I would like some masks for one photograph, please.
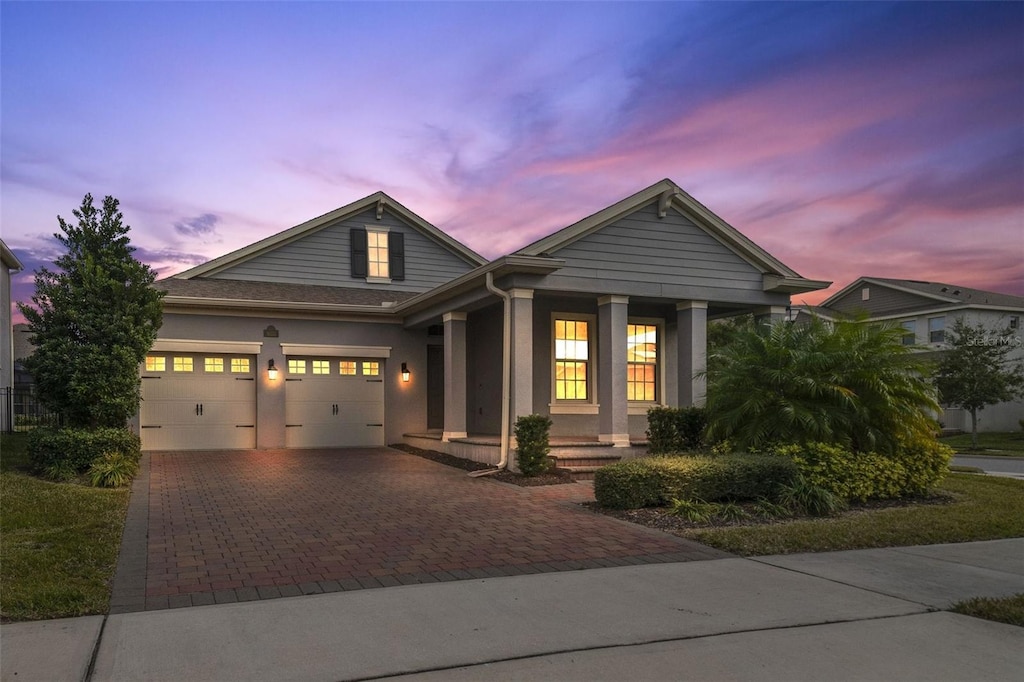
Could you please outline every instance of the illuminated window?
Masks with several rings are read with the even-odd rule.
[[[366,376],[378,376],[380,368],[380,363],[376,361],[364,361],[362,364],[362,374]]]
[[[580,320],[555,319],[554,324],[555,328],[554,339],[555,345],[554,356],[555,396],[556,400],[588,400],[589,341],[589,322]]]
[[[916,320],[911,320],[909,321],[904,321],[900,323],[903,330],[902,345],[907,346],[913,346],[916,342]]]
[[[173,371],[178,372],[193,372],[193,357],[173,357]]]
[[[250,373],[250,360],[247,358],[231,358],[231,372],[236,373]]]
[[[928,319],[929,335],[929,343],[942,343],[944,340],[945,317],[936,317]]]
[[[306,374],[306,360],[288,359],[288,370],[289,374]]]
[[[627,324],[627,400],[632,401],[655,402],[657,389],[657,329],[656,325],[640,324]]]
[[[356,375],[357,371],[357,363],[354,361],[340,361],[339,366],[340,374],[345,375]]]
[[[147,356],[145,359],[145,370],[152,372],[160,372],[166,370],[166,358],[162,356]]]
[[[208,357],[204,359],[204,368],[206,373],[224,373],[224,362],[223,358],[216,358]]]
[[[324,360],[312,360],[312,374],[317,375],[323,375],[330,374],[330,361]]]
[[[368,264],[368,275],[372,277],[389,278],[389,271],[388,233],[379,231],[367,230]]]

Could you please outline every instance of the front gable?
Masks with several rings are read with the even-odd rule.
[[[558,285],[567,289],[585,291],[599,289],[634,295],[703,300],[714,298],[751,301],[767,293],[784,295],[821,289],[831,283],[807,280],[763,250],[672,182],[666,179],[522,249],[516,254],[530,256],[553,256],[565,261],[565,265],[556,275]]]
[[[381,193],[379,193],[178,275],[179,279],[199,278],[369,289],[387,288],[396,291],[425,292],[485,262],[481,257]],[[375,257],[374,249],[368,247],[367,235],[373,243],[377,234],[381,245],[387,245],[385,262],[391,265],[382,276],[366,264]]]

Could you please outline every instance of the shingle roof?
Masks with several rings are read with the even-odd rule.
[[[315,303],[347,305],[378,306],[385,302],[400,302],[416,296],[416,292],[309,285],[205,278],[183,279],[169,278],[155,282],[154,286],[172,296],[235,300]]]
[[[952,302],[961,302],[975,304],[1020,307],[1024,307],[1024,297],[1001,293],[988,291],[939,282],[931,282],[916,280],[870,277],[864,277],[874,281],[945,298]]]

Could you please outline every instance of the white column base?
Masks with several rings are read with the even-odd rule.
[[[612,443],[613,447],[628,447],[631,445],[630,441],[630,437],[628,433],[624,434],[600,434],[598,440],[603,443]]]

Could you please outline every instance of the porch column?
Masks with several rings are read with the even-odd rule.
[[[754,314],[755,320],[758,325],[765,323],[769,324],[773,324],[787,319],[788,306],[764,306],[754,310]]]
[[[706,378],[693,376],[706,370],[707,336],[707,311],[708,303],[704,301],[685,301],[677,304],[677,334],[678,406],[698,406],[704,404],[706,397]]]
[[[512,327],[511,332],[512,347],[511,352],[511,394],[510,417],[512,419],[511,430],[518,417],[534,413],[533,401],[533,290],[517,288],[510,290],[512,311],[511,316]]]
[[[466,388],[466,367],[467,363],[466,350],[466,312],[450,312],[443,315],[444,340],[444,422],[442,440],[447,442],[452,439],[467,437]]]
[[[598,299],[598,363],[599,441],[612,443],[616,447],[628,447],[630,443],[629,436],[627,390],[628,296],[607,295]]]

